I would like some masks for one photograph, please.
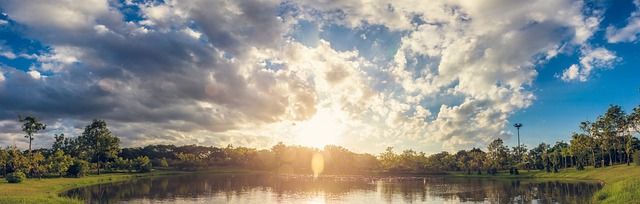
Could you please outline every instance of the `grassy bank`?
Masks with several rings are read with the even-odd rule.
[[[97,184],[121,181],[137,178],[160,176],[191,173],[250,173],[256,171],[248,171],[229,169],[209,169],[207,170],[200,170],[195,172],[173,171],[155,171],[148,173],[110,173],[98,175],[91,175],[80,178],[45,178],[39,179],[37,178],[29,179],[18,184],[7,183],[6,179],[0,177],[0,204],[31,203],[83,203],[82,201],[71,198],[57,196],[63,192],[75,188]]]
[[[583,171],[578,171],[574,168],[560,170],[559,173],[548,173],[544,171],[534,171],[528,172],[522,170],[518,176],[502,172],[495,176],[487,175],[467,175],[459,173],[452,174],[452,176],[475,177],[483,177],[518,178],[533,178],[556,179],[585,180],[590,180],[603,182],[605,184],[603,188],[594,195],[593,200],[594,202],[603,203],[636,203],[640,202],[640,167],[633,165],[629,166],[623,165],[616,165],[612,167],[600,168],[594,169],[592,166]]]

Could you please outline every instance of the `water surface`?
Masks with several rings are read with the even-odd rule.
[[[410,177],[331,176],[322,176],[316,179],[311,176],[264,174],[193,174],[176,176],[137,179],[125,182],[97,185],[75,189],[65,193],[66,196],[82,198],[89,203],[258,203],[262,204],[277,203],[437,203],[588,203],[594,192],[601,188],[601,184],[583,182],[524,180],[479,178]]]

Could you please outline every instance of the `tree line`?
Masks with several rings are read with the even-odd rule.
[[[500,137],[491,142],[485,150],[475,148],[450,153],[446,151],[429,155],[409,149],[396,153],[392,147],[388,147],[382,154],[355,153],[343,147],[332,145],[325,146],[322,150],[298,145],[286,145],[280,142],[269,149],[258,150],[254,148],[229,146],[221,147],[190,145],[179,146],[171,145],[149,145],[142,147],[120,148],[120,138],[111,134],[104,120],[94,119],[78,137],[67,137],[63,134],[54,134],[54,144],[49,148],[31,149],[31,143],[34,139],[34,134],[45,129],[46,125],[39,122],[37,117],[20,115],[19,120],[30,144],[28,150],[20,152],[15,145],[0,149],[0,175],[12,181],[21,180],[26,177],[63,176],[80,177],[86,175],[90,170],[99,174],[104,171],[113,172],[150,172],[152,168],[186,170],[194,170],[218,167],[263,170],[287,173],[312,173],[312,158],[316,155],[321,155],[323,159],[323,172],[331,174],[380,172],[409,172],[413,173],[463,171],[479,174],[485,173],[494,174],[498,171],[507,170],[515,174],[520,170],[543,170],[549,172],[556,172],[560,169],[575,168],[582,171],[586,165],[597,168],[621,164],[640,163],[640,141],[632,135],[640,132],[640,105],[627,114],[619,105],[611,105],[604,115],[598,116],[596,121],[584,121],[579,124],[581,132],[572,134],[570,142],[559,141],[554,144],[541,143],[530,149],[523,145],[509,148]]]

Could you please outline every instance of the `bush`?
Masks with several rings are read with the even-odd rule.
[[[633,155],[633,159],[634,163],[638,166],[640,166],[640,151],[636,151]]]
[[[17,172],[10,173],[6,175],[6,179],[8,182],[9,183],[20,183],[25,180],[26,180],[26,175],[23,173],[19,171]]]
[[[147,156],[140,156],[142,157],[138,157],[133,160],[133,165],[136,171],[142,173],[150,172],[152,167],[152,166],[151,162]]]
[[[75,177],[79,178],[84,176],[87,175],[87,174],[89,170],[89,166],[88,162],[79,159],[75,159],[73,162],[73,164],[68,168],[67,172],[67,176]]]

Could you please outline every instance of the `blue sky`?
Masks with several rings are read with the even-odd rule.
[[[92,118],[106,119],[113,133],[122,138],[123,146],[140,146],[150,144],[197,144],[223,146],[231,144],[265,149],[278,142],[319,147],[329,144],[340,145],[358,152],[381,152],[388,146],[431,153],[481,147],[496,138],[503,138],[510,147],[516,144],[514,122],[523,123],[522,142],[530,147],[542,142],[568,141],[580,122],[604,113],[610,104],[621,105],[628,111],[640,104],[637,43],[640,30],[640,1],[600,1],[542,0],[521,2],[503,1],[413,1],[367,2],[354,0],[336,1],[256,1],[230,2],[211,0],[189,1],[116,1],[96,0],[82,5],[55,0],[51,1],[12,1],[0,3],[0,117],[1,145],[27,146],[17,123],[17,114],[38,115],[49,126],[35,142],[36,147],[48,147],[56,134],[77,135]]]

